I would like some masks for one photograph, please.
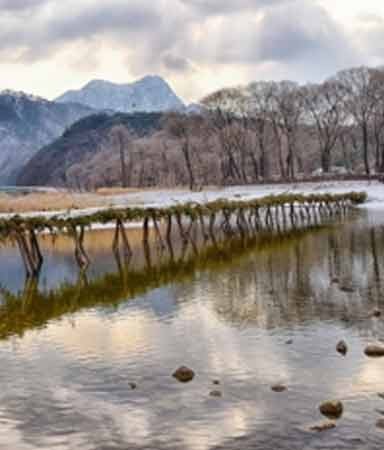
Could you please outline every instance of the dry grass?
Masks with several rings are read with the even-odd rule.
[[[5,194],[0,194],[0,213],[18,213],[38,211],[53,211],[75,209],[81,209],[91,207],[108,206],[108,198],[96,194],[78,193],[55,192],[53,193],[33,193],[24,195],[16,196]]]
[[[114,188],[102,188],[93,193],[77,193],[61,191],[59,192],[38,192],[21,195],[11,195],[4,193],[0,193],[0,213],[22,213],[38,211],[48,212],[51,211],[59,211],[73,209],[82,209],[96,207],[107,207],[111,205],[111,198],[115,196],[134,193],[138,193],[146,191],[154,191],[158,189],[154,188],[149,189],[129,188],[124,188],[116,187]],[[175,189],[176,192],[181,189]]]
[[[130,193],[134,193],[142,191],[141,189],[135,188],[126,188],[116,187],[113,187],[109,188],[101,188],[96,191],[97,194],[103,196],[107,196],[120,195]]]
[[[80,209],[96,207],[107,207],[111,205],[111,198],[115,196],[134,193],[138,193],[146,191],[153,191],[157,188],[150,189],[124,188],[115,187],[117,188],[103,188],[98,190],[94,193],[77,193],[61,191],[59,192],[38,192],[21,195],[12,195],[4,193],[0,193],[0,213],[22,213],[38,211],[48,212],[51,211],[59,211],[73,209]]]

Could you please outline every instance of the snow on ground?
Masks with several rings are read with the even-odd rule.
[[[303,194],[320,193],[327,193],[336,194],[354,191],[360,192],[364,190],[368,195],[368,201],[360,207],[372,209],[384,209],[384,184],[374,181],[330,181],[332,182],[312,183],[280,184],[241,186],[205,190],[201,192],[192,192],[185,190],[152,190],[119,194],[109,198],[109,204],[116,208],[135,207],[163,207],[190,202],[205,203],[224,198],[228,200],[249,200],[270,195],[277,195],[283,193],[299,193]],[[38,211],[19,215],[23,217],[43,216],[50,217],[56,216],[69,217],[77,217],[94,213],[104,208],[89,208],[78,210],[49,212]],[[14,214],[0,214],[0,219],[10,218]]]
[[[319,193],[329,193],[334,194],[345,193],[353,191],[361,192],[362,191],[367,192],[368,196],[368,202],[362,206],[369,208],[380,208],[384,209],[384,184],[374,181],[369,182],[365,181],[358,182],[344,181],[338,181],[336,182],[310,183],[282,184],[240,186],[207,190],[200,192],[191,192],[183,190],[168,190],[148,191],[118,195],[113,198],[113,204],[117,206],[125,206],[165,207],[174,204],[191,202],[204,203],[223,198],[230,200],[249,200],[270,195],[277,195],[283,193],[300,193],[304,194]]]

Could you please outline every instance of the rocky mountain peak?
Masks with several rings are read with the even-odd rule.
[[[100,110],[111,110],[128,113],[139,112],[155,112],[179,110],[184,108],[183,102],[179,99],[170,86],[165,80],[156,75],[149,75],[132,83],[120,84],[98,79],[88,82],[82,89],[69,91],[60,96],[57,101],[61,103],[78,103]]]

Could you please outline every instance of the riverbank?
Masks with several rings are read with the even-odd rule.
[[[384,185],[377,181],[331,181],[327,182],[299,182],[295,184],[280,184],[241,186],[222,188],[211,187],[195,193],[185,189],[164,189],[136,190],[130,189],[104,190],[93,193],[74,193],[63,191],[35,192],[17,197],[7,194],[0,194],[0,218],[6,218],[15,214],[30,216],[39,215],[56,215],[60,214],[77,216],[111,208],[142,207],[152,207],[167,206],[189,202],[206,203],[222,198],[229,200],[250,200],[270,195],[278,195],[290,193],[304,194],[323,193],[337,194],[354,191],[359,192],[367,192],[368,200],[362,207],[372,209],[384,209]]]

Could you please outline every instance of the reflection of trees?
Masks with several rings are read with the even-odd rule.
[[[267,247],[276,239],[270,234],[247,239],[235,239],[211,246],[202,247],[197,253],[186,245],[181,245],[176,259],[170,258],[156,258],[155,263],[141,265],[139,270],[136,265],[122,265],[118,259],[118,272],[106,274],[93,280],[88,280],[84,272],[81,272],[76,284],[64,284],[58,288],[48,291],[38,290],[38,279],[27,279],[23,291],[19,294],[13,294],[4,287],[0,287],[0,295],[3,300],[0,310],[0,338],[4,338],[14,334],[22,335],[27,329],[44,326],[50,320],[58,319],[67,314],[71,314],[83,309],[98,307],[112,308],[127,300],[152,289],[168,283],[182,281],[191,277],[198,270],[219,271],[223,268],[233,266],[234,261],[238,258],[244,258],[257,245]],[[301,230],[288,233],[283,239],[288,241],[292,239],[298,239],[308,231]],[[241,290],[245,292],[249,284],[247,278],[240,278]]]
[[[373,266],[375,278],[376,285],[380,290],[380,271],[379,260],[377,250],[376,230],[373,227],[370,231],[370,240],[371,250],[373,262]]]
[[[48,292],[39,290],[37,280],[28,280],[22,293],[14,295],[3,288],[0,293],[4,300],[0,310],[0,339],[15,334],[21,334],[31,328],[43,326],[49,321],[88,308],[100,307],[113,308],[130,298],[167,283],[176,283],[192,277],[196,270],[202,271],[200,286],[209,280],[212,306],[224,320],[243,325],[249,323],[269,328],[301,324],[308,320],[327,320],[337,318],[348,318],[349,322],[363,329],[367,327],[362,320],[371,309],[380,305],[383,292],[380,281],[380,268],[383,263],[384,247],[383,232],[380,228],[360,229],[356,224],[322,228],[314,231],[298,230],[282,234],[267,233],[253,238],[231,240],[200,248],[198,252],[187,246],[176,247],[170,258],[163,254],[153,260],[150,265],[125,265],[120,262],[118,273],[107,274],[95,279],[80,278],[76,284],[65,284]],[[183,290],[194,289],[196,283],[182,285]],[[333,283],[335,276],[340,281]]]
[[[223,288],[223,276],[216,280],[213,276],[208,281],[217,285],[213,289],[216,294],[212,301],[216,310],[225,320],[235,323],[248,323],[269,328],[301,324],[309,320],[346,320],[366,333],[372,324],[367,319],[371,310],[379,306],[383,298],[383,292],[380,281],[380,267],[383,263],[384,241],[377,239],[378,229],[374,227],[368,230],[346,225],[339,228],[328,228],[319,234],[307,234],[301,239],[291,239],[281,244],[252,253],[252,257],[228,276],[231,281],[231,288],[230,292]]]

